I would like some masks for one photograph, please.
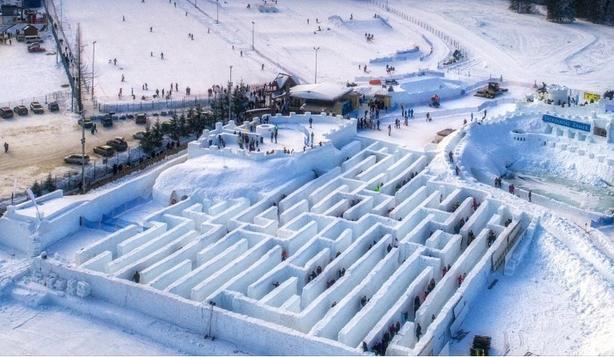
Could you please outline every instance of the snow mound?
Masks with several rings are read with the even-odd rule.
[[[305,176],[312,176],[316,172],[328,171],[339,163],[342,157],[341,152],[331,145],[327,145],[305,154],[296,154],[291,156],[260,161],[233,155],[227,157],[215,154],[207,154],[170,168],[159,175],[153,187],[153,197],[156,202],[167,205],[173,192],[179,197],[198,193],[201,197],[216,200],[246,197],[252,202],[256,201],[260,194],[273,189],[292,179]]]
[[[603,181],[610,182],[614,174],[606,162],[591,160],[584,156],[580,156],[571,151],[554,149],[550,146],[543,145],[543,140],[536,140],[529,142],[521,142],[515,141],[510,133],[514,130],[521,132],[541,132],[544,126],[540,116],[523,116],[521,117],[474,126],[469,130],[462,159],[464,165],[471,169],[477,169],[491,176],[502,176],[509,169],[516,171],[521,171],[535,175],[542,176],[547,174],[554,175],[582,183],[594,185],[603,185]]]

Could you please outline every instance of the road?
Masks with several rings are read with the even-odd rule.
[[[72,171],[79,171],[79,166],[64,165],[63,159],[68,153],[81,153],[81,131],[79,126],[69,113],[48,113],[41,115],[36,115],[31,114],[25,117],[16,116],[12,119],[0,120],[0,143],[9,142],[9,152],[0,154],[0,198],[10,197],[15,179],[18,193],[31,186],[35,180],[44,180],[49,173],[60,176]],[[86,152],[94,159],[100,158],[91,151],[93,147],[104,143],[108,140],[118,136],[123,136],[128,142],[131,147],[139,144],[131,137],[135,132],[144,130],[143,126],[135,124],[133,120],[115,122],[114,128],[103,128],[98,122],[98,132],[94,135],[86,131]]]

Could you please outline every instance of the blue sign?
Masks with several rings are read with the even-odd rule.
[[[578,130],[589,132],[591,127],[590,124],[578,122],[545,114],[543,116],[543,121],[567,127]]]

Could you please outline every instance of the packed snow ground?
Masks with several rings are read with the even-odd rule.
[[[47,49],[47,53],[29,53],[25,42],[17,42],[13,37],[11,45],[0,45],[0,106],[8,105],[12,107],[23,103],[28,107],[33,98],[43,102],[44,96],[54,92],[66,90],[62,86],[68,83],[64,69],[56,60],[55,51],[55,41],[50,33],[45,33],[41,35],[44,41],[41,46]]]
[[[476,74],[502,74],[508,78],[533,83],[534,81],[565,84],[571,87],[602,92],[612,85],[603,79],[611,77],[614,68],[614,62],[610,60],[614,55],[614,28],[580,21],[566,25],[556,24],[546,21],[544,15],[519,15],[508,10],[508,2],[491,0],[443,1],[389,0],[390,6],[405,11],[426,21],[460,41],[470,52],[470,62],[461,67]]]
[[[156,89],[168,88],[170,83],[178,82],[182,95],[186,86],[190,86],[193,94],[204,94],[211,85],[228,82],[229,65],[233,65],[233,82],[243,81],[249,84],[270,82],[278,72],[290,72],[305,81],[313,81],[315,69],[314,47],[320,47],[318,58],[318,80],[347,81],[366,74],[357,66],[366,64],[370,60],[419,46],[423,54],[430,51],[430,46],[422,36],[422,31],[399,20],[390,18],[373,18],[376,9],[366,3],[347,0],[331,2],[279,2],[277,14],[260,12],[255,4],[248,9],[248,1],[220,2],[219,24],[215,24],[216,2],[198,1],[198,9],[186,0],[177,1],[177,7],[165,0],[150,0],[146,2],[114,0],[103,4],[92,0],[66,0],[64,4],[65,27],[68,32],[75,32],[77,22],[81,24],[84,41],[88,46],[84,52],[85,63],[91,63],[91,43],[96,40],[95,77],[97,97],[102,100],[116,100],[120,86],[125,96],[133,89],[139,99],[142,94],[150,97]],[[397,68],[397,73],[406,73],[433,65],[447,54],[447,50],[438,39],[432,39],[435,53],[423,62],[415,59],[393,63]],[[369,75],[386,75],[384,64],[370,66]],[[255,52],[251,48],[251,21],[255,22]],[[374,41],[367,41],[363,35],[368,32],[375,35]],[[143,83],[148,83],[149,91],[141,90]],[[117,66],[108,62],[117,58]],[[188,37],[188,33],[194,34],[194,41]],[[120,82],[124,73],[126,82]],[[159,55],[164,51],[164,61]]]
[[[538,355],[611,355],[614,351],[614,326],[611,322],[614,315],[614,289],[611,282],[597,274],[585,261],[554,236],[542,230],[529,248],[529,252],[513,276],[499,276],[497,281],[491,289],[485,289],[480,303],[470,310],[461,328],[469,333],[465,338],[451,346],[450,355],[468,355],[473,335],[489,335],[493,337],[493,354],[524,355],[529,352]]]
[[[2,300],[0,304],[0,318],[3,322],[0,326],[0,350],[3,355],[171,355],[178,355],[179,351],[162,345],[152,340],[129,331],[75,312],[69,309],[54,305],[30,307],[13,300]]]
[[[418,28],[365,2],[353,1],[281,1],[278,14],[260,14],[254,6],[248,11],[245,1],[221,2],[220,25],[215,25],[215,1],[197,1],[204,14],[182,0],[175,8],[164,0],[150,0],[144,5],[137,1],[113,1],[101,5],[93,1],[64,0],[65,14],[73,31],[80,21],[87,45],[84,55],[90,63],[91,41],[96,40],[97,93],[101,97],[115,98],[120,85],[128,94],[133,86],[138,94],[142,83],[147,82],[150,88],[167,88],[170,82],[179,82],[181,88],[191,86],[194,93],[203,92],[212,84],[227,81],[228,65],[234,64],[233,77],[251,83],[271,80],[278,71],[290,72],[311,82],[314,70],[313,46],[319,46],[319,80],[348,80],[365,75],[357,66],[372,58],[417,44],[424,50],[426,45]],[[579,256],[549,233],[537,237],[515,276],[501,277],[492,290],[485,290],[481,305],[472,310],[463,327],[471,333],[460,343],[452,347],[451,353],[467,354],[472,334],[492,334],[496,353],[505,353],[506,338],[512,355],[530,352],[538,354],[613,354],[611,324],[612,281],[600,278],[583,256]],[[609,85],[605,80],[613,73],[614,29],[582,22],[569,25],[557,25],[546,22],[541,15],[517,15],[507,11],[507,2],[479,0],[426,2],[411,0],[390,0],[390,5],[424,19],[460,41],[470,49],[471,60],[457,69],[474,77],[502,74],[508,79],[532,83],[536,81],[556,82],[599,92]],[[66,321],[71,329],[96,331],[94,336],[84,335],[90,345],[92,340],[119,341],[118,348],[105,353],[164,354],[177,352],[111,326],[56,307],[34,309],[3,300],[7,319],[38,316],[19,329],[7,331],[7,335],[22,341],[33,339],[31,332],[23,330],[31,323],[51,334],[58,323]],[[431,142],[439,129],[460,127],[465,114],[435,118],[431,124],[419,118],[388,138],[384,124],[381,132],[361,131],[360,135],[397,143],[418,149]],[[4,94],[10,100],[32,97],[36,86],[28,86],[26,95],[19,94],[23,80],[40,68],[51,68],[48,63],[21,69],[18,76],[11,70],[25,61],[10,65],[15,91],[0,91],[0,103]],[[408,61],[395,64],[398,74],[433,65],[449,52],[440,40],[427,33],[427,37],[435,44],[435,52],[426,62]],[[104,234],[97,229],[75,234],[53,250],[71,255],[77,247]],[[23,157],[0,161],[0,172],[15,171],[20,183],[39,169],[41,177],[47,174],[33,162],[28,170],[16,166],[2,167],[3,163],[29,162]],[[86,346],[49,351],[50,345],[36,344],[28,351],[13,351],[12,341],[7,350],[13,353],[95,353]],[[124,218],[138,220],[145,214],[160,208],[153,200],[125,213]],[[54,128],[45,136],[29,135],[23,141],[29,145],[41,141],[55,144],[58,137],[66,134]],[[19,56],[56,61],[54,57],[27,53],[23,44]],[[251,20],[256,22],[256,52],[251,51]],[[374,43],[364,42],[363,31],[375,33]],[[0,62],[15,59],[3,55],[6,47],[0,46]],[[385,74],[382,67],[373,65],[371,75]],[[320,19],[323,31],[316,34],[315,16]],[[392,122],[397,112],[384,117],[384,123]],[[372,19],[374,12],[380,13],[387,21]],[[117,68],[107,62],[112,57],[119,60]],[[40,94],[63,82],[57,80]],[[489,112],[508,110],[508,104]],[[64,151],[53,158],[54,163],[64,156]],[[194,33],[195,41],[187,39],[187,32]],[[53,337],[73,342],[63,334]],[[0,126],[0,136],[5,133],[4,121]],[[159,51],[165,52],[165,61],[159,59]],[[122,72],[126,77],[126,84],[120,82]],[[60,78],[64,74],[59,67],[56,72]],[[51,146],[39,145],[47,152]],[[356,20],[349,23],[350,12]],[[431,110],[417,108],[420,113]]]

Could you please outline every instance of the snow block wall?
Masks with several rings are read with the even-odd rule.
[[[317,143],[313,148],[307,147],[304,153],[308,153],[327,145],[332,145],[337,148],[341,148],[350,142],[357,132],[357,119],[345,119],[341,116],[333,116],[325,113],[315,114],[308,112],[302,114],[291,113],[287,117],[280,114],[261,118],[257,117],[239,126],[232,120],[226,125],[220,122],[216,123],[216,128],[212,130],[204,130],[203,135],[196,141],[189,144],[188,149],[189,158],[193,158],[218,151],[220,137],[226,145],[239,143],[239,133],[247,135],[257,141],[261,142],[268,140],[270,132],[275,127],[283,127],[290,124],[297,130],[302,130],[305,140],[309,140],[310,130],[309,132],[310,120],[314,123],[334,126],[330,130],[322,135],[324,139],[321,143]],[[278,150],[271,153],[253,152],[238,150],[232,150],[232,154],[239,154],[252,159],[259,160],[283,157],[288,155]],[[304,154],[298,151],[296,155]]]
[[[172,159],[145,172],[117,184],[113,184],[108,188],[100,189],[84,195],[61,199],[63,193],[59,190],[42,196],[36,199],[41,214],[39,218],[34,204],[30,201],[14,206],[9,206],[5,215],[0,218],[0,243],[28,254],[34,255],[59,240],[77,231],[80,227],[83,221],[100,222],[104,215],[116,208],[134,200],[151,195],[153,183],[160,173],[172,166],[184,161],[188,158],[184,155]]]
[[[340,149],[348,155],[340,166],[317,178],[293,180],[266,194],[256,203],[242,198],[218,201],[199,198],[195,195],[150,215],[142,230],[132,226],[109,235],[78,252],[71,266],[48,260],[41,265],[42,274],[54,273],[63,279],[87,282],[94,296],[200,332],[212,321],[215,336],[273,354],[356,354],[377,349],[406,354],[438,354],[449,339],[449,325],[461,323],[462,315],[452,313],[459,301],[470,304],[492,270],[493,254],[507,249],[509,226],[523,232],[528,223],[517,214],[481,192],[435,181],[425,170],[433,155],[410,151],[391,144],[356,140],[347,143]]]

